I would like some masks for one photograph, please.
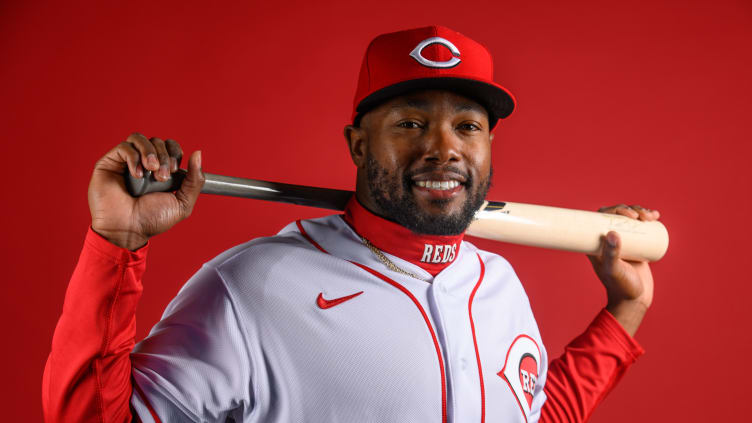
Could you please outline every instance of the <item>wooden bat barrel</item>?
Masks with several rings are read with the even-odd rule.
[[[610,230],[619,233],[622,242],[620,257],[627,260],[640,261],[656,261],[662,258],[668,247],[669,237],[665,226],[658,221],[644,222],[619,215],[513,202],[487,202],[476,214],[476,218],[467,230],[468,235],[505,242],[530,246],[556,249],[595,255],[600,253],[601,240]]]

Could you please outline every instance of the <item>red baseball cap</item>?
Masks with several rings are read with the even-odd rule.
[[[499,119],[505,118],[512,113],[516,102],[512,94],[505,88],[493,81],[493,62],[489,51],[481,44],[451,29],[441,26],[428,26],[380,35],[373,39],[367,48],[360,72],[352,116],[354,124],[358,125],[361,117],[370,110],[389,99],[415,90],[432,89],[444,89],[452,91],[476,101],[488,111],[490,129],[494,127]]]

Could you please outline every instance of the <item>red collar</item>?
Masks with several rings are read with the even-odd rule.
[[[380,217],[369,211],[353,196],[346,206],[344,219],[359,235],[365,238],[381,250],[419,266],[434,276],[454,261],[458,255],[460,246],[464,233],[459,235],[431,235],[417,234],[399,224]]]

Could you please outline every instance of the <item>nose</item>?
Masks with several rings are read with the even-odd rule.
[[[441,165],[459,161],[461,157],[461,141],[455,133],[451,129],[443,127],[437,127],[427,133],[426,142],[426,148],[424,154],[424,160],[432,163]]]

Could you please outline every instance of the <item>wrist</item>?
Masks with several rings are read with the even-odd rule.
[[[119,247],[127,249],[131,251],[135,251],[147,244],[149,238],[142,235],[128,231],[115,231],[97,228],[92,225],[92,230],[109,242]]]
[[[648,306],[639,300],[628,300],[612,301],[610,300],[605,308],[621,325],[631,336],[634,336],[642,321],[648,309]]]

